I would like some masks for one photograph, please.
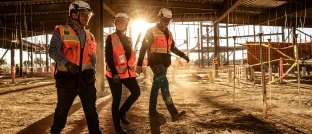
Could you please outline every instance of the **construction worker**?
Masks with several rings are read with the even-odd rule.
[[[139,75],[142,71],[142,65],[146,50],[148,55],[148,63],[154,75],[150,97],[149,110],[149,116],[163,116],[156,109],[158,93],[160,87],[162,96],[168,110],[171,115],[173,122],[185,116],[186,111],[178,112],[173,103],[169,90],[169,84],[166,76],[167,72],[167,68],[171,65],[171,57],[170,52],[172,52],[179,56],[183,58],[189,63],[189,58],[182,52],[175,47],[175,43],[173,39],[172,33],[169,31],[168,26],[172,19],[172,14],[171,9],[163,8],[159,10],[158,16],[160,21],[156,25],[156,26],[151,28],[147,31],[141,46],[139,57],[137,65],[136,71]]]
[[[51,134],[59,134],[65,126],[67,118],[67,115],[72,104],[77,95],[80,97],[81,102],[85,115],[89,132],[91,134],[100,134],[98,115],[96,111],[96,95],[95,80],[96,44],[93,35],[87,30],[85,30],[85,26],[87,26],[92,15],[92,12],[89,4],[81,0],[76,0],[71,3],[69,7],[69,17],[67,25],[58,25],[56,26],[50,43],[49,54],[52,59],[56,62],[56,72],[55,76],[57,92],[57,105],[55,111],[53,124],[50,130]]]
[[[114,126],[117,133],[122,134],[127,133],[127,131],[123,129],[120,125],[120,119],[123,124],[128,124],[131,122],[126,118],[126,113],[130,108],[135,101],[137,100],[140,95],[140,89],[138,84],[136,80],[136,75],[134,67],[135,65],[135,53],[132,48],[132,43],[131,38],[126,36],[126,32],[129,21],[129,16],[124,13],[118,13],[115,17],[114,23],[117,31],[107,36],[105,50],[106,61],[107,65],[106,70],[106,76],[109,84],[113,99],[112,106],[112,114]],[[131,94],[126,100],[119,110],[122,91],[122,83],[130,90]]]

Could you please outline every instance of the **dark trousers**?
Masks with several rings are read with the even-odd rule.
[[[168,80],[166,76],[167,72],[167,67],[166,67],[163,65],[153,65],[155,66],[151,66],[151,68],[153,72],[154,75],[153,80],[150,97],[149,110],[151,112],[155,112],[156,110],[157,101],[159,90],[160,89],[161,89],[161,93],[166,106],[168,110],[171,115],[174,115],[178,113],[177,109],[175,107],[169,91],[169,84]]]
[[[87,87],[83,87],[76,84],[76,88],[68,88],[68,85],[62,87],[67,87],[65,88],[61,88],[62,86],[60,80],[65,83],[68,82],[74,82],[78,83],[77,78],[73,77],[70,79],[66,78],[71,75],[67,74],[58,74],[56,75],[57,95],[57,104],[54,115],[54,119],[53,124],[50,130],[51,134],[59,134],[65,126],[69,110],[76,96],[79,96],[81,101],[82,106],[84,111],[87,123],[89,132],[91,134],[101,134],[100,127],[99,129],[99,124],[98,115],[96,111],[96,89],[94,84],[94,80],[92,81],[88,81],[84,84],[87,84]],[[71,85],[75,85],[72,83],[68,84]]]
[[[135,78],[121,79],[119,83],[114,83],[113,79],[108,77],[107,78],[109,84],[113,99],[112,106],[112,112],[113,122],[115,127],[120,126],[120,115],[125,114],[130,108],[140,95],[140,88]],[[124,84],[129,90],[131,94],[126,100],[119,110],[122,92],[122,84]]]

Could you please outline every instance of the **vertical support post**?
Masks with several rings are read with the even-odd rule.
[[[42,62],[41,64],[42,56],[41,58],[42,49],[41,45],[42,46],[41,42],[40,41],[40,43],[39,46],[40,44],[39,51],[39,59],[40,63],[39,61],[39,67],[42,68]]]
[[[203,53],[204,55],[203,46],[203,39],[202,38],[203,32],[202,28],[203,30],[202,22],[200,22],[200,27],[199,31],[200,35],[199,33],[200,37],[199,35],[200,39],[199,37],[200,41],[200,44],[201,48],[200,46],[201,50],[200,48],[201,58],[201,67],[204,67],[204,57]]]
[[[214,24],[214,57],[216,57],[218,62],[219,60],[219,24],[217,23],[218,24]],[[216,63],[214,67],[215,73],[215,77],[218,77],[218,72],[219,64],[216,65]]]
[[[18,38],[19,36],[20,50],[20,63],[19,67],[20,67],[18,71],[19,71],[19,74],[21,78],[23,75],[23,48],[22,33],[22,14],[20,14],[19,29],[19,34]],[[22,12],[22,7],[20,4],[20,12]]]
[[[226,58],[227,56],[226,63],[228,66],[229,62],[229,48],[228,50],[229,46],[229,42],[228,31],[228,23],[226,23],[226,47],[227,45],[226,50],[226,56],[227,54]]]
[[[266,88],[265,73],[264,65],[263,60],[264,60],[263,56],[263,52],[262,39],[263,33],[259,33],[258,36],[259,34],[259,38],[260,54],[260,61],[261,65],[262,79],[261,78],[262,87],[263,103],[263,115],[266,116],[267,114],[267,97]]]
[[[11,48],[11,73],[12,83],[15,83],[15,62],[14,58],[15,56],[15,52],[14,48]]]
[[[34,53],[33,53],[33,50],[34,48],[33,48],[34,43],[33,40],[31,39],[32,42],[31,43],[31,59],[30,59],[30,72],[31,72],[31,74],[34,74],[34,70],[33,67],[35,66],[33,65],[33,55]],[[33,38],[32,36],[31,38]],[[32,35],[33,36],[33,35]]]
[[[288,30],[287,39],[288,37],[288,43],[290,43],[290,38],[291,30],[290,32],[289,28],[287,28]]]
[[[188,58],[189,56],[189,28],[186,28],[186,48],[188,53],[187,54]]]
[[[20,52],[19,55],[20,53],[19,57],[20,55],[20,64],[18,69],[17,67],[19,74],[20,75],[18,76],[23,77],[23,49],[22,36],[21,38],[22,32],[19,37],[20,45],[20,50],[19,48]]]
[[[105,80],[104,73],[105,66],[104,63],[104,48],[103,29],[103,14],[107,12],[104,11],[104,4],[103,0],[91,0],[90,3],[91,6],[94,11],[95,12],[93,17],[91,19],[91,30],[95,37],[97,45],[96,52],[96,76],[97,81],[96,84],[97,91],[99,91],[99,97],[105,96],[104,95],[105,91],[104,78]],[[101,3],[103,4],[98,4]]]
[[[206,55],[207,53],[207,64],[208,68],[210,64],[209,61],[210,56],[209,53],[209,41],[210,43],[209,34],[209,29],[207,25],[206,30],[207,44]]]
[[[200,32],[198,27],[197,29],[197,38],[198,52],[198,67],[201,67],[201,56],[200,58],[201,54],[201,50],[200,37]]]
[[[293,39],[294,51],[295,57],[297,68],[297,80],[299,96],[299,109],[301,106],[301,96],[300,81],[300,73],[299,60],[298,49],[299,47],[297,42],[298,34],[296,34],[296,28],[294,25],[292,28],[293,35]]]
[[[271,60],[271,55],[270,57],[271,53],[271,50],[270,52],[271,48],[271,39],[268,39],[268,57],[269,71],[268,69],[269,75],[269,82],[271,82],[272,78],[272,73]]]
[[[255,25],[253,25],[254,38],[254,42],[256,42],[256,36]]]
[[[236,40],[236,36],[233,36],[234,41],[234,45],[233,58],[234,71],[232,72],[234,72],[233,87],[233,107],[235,107],[235,94],[236,86],[235,88],[236,81],[235,83],[236,77],[236,72],[235,57],[235,52]]]
[[[269,97],[270,101],[270,105],[272,100],[271,99],[272,91],[270,82],[272,81],[272,74],[271,59],[271,50],[270,52],[271,48],[271,39],[268,39],[268,62],[269,66],[268,70],[269,74],[269,86],[268,84],[270,93]]]
[[[48,74],[49,70],[49,61],[48,48],[49,48],[48,45],[48,40],[49,42],[48,38],[48,34],[46,34],[46,45],[45,49],[46,55],[46,70]]]
[[[280,65],[279,69],[280,83],[283,83],[284,72],[283,65],[283,59],[284,58],[280,57],[279,65]]]
[[[285,40],[285,28],[284,27],[280,28],[282,29],[282,41],[284,44]]]

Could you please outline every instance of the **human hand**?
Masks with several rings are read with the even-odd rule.
[[[136,73],[140,74],[141,72],[142,74],[142,67],[141,66],[137,66],[136,69]]]
[[[119,84],[120,80],[119,81],[119,76],[117,75],[113,75],[113,81],[115,84]]]
[[[75,74],[79,72],[79,66],[78,65],[71,62],[67,62],[65,65],[65,66],[67,69],[67,71],[73,74]]]

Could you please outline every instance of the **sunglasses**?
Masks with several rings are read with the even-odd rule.
[[[165,22],[171,22],[172,20],[172,18],[168,18],[162,17],[161,20]]]
[[[84,17],[89,17],[93,16],[93,12],[91,10],[83,9],[84,10],[79,10],[80,15]]]

